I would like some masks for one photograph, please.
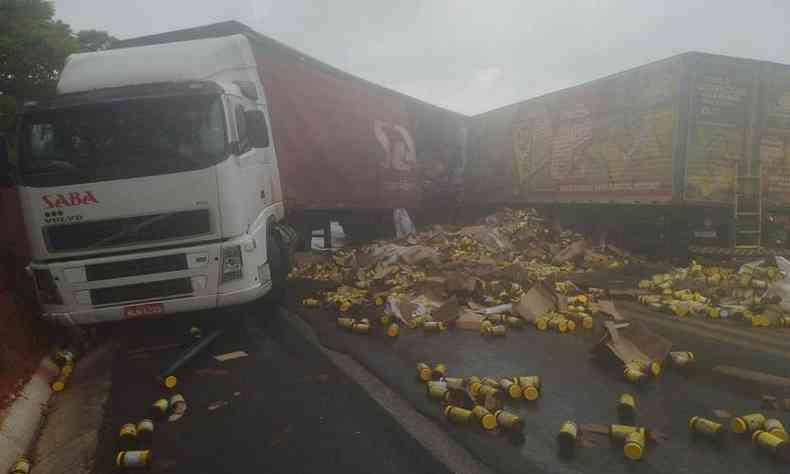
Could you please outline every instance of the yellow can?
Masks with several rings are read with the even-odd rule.
[[[123,451],[119,452],[116,458],[116,465],[120,468],[147,468],[151,466],[151,450],[141,450],[139,451]]]
[[[509,326],[513,328],[521,328],[524,326],[524,322],[521,318],[509,316],[510,317],[507,317],[505,322]]]
[[[67,375],[63,375],[61,374],[56,380],[52,382],[51,387],[54,392],[60,392],[64,390],[66,386],[69,376]]]
[[[142,419],[136,426],[137,437],[138,441],[146,445],[150,445],[153,437],[154,427],[154,422],[150,419]]]
[[[685,367],[694,362],[695,358],[694,353],[687,351],[674,351],[668,353],[672,362],[676,367]]]
[[[162,398],[157,400],[152,404],[151,409],[152,415],[158,418],[163,418],[167,414],[169,407],[169,403],[168,399]]]
[[[395,323],[393,323],[388,326],[386,333],[388,337],[396,337],[399,333],[399,325]]]
[[[482,321],[480,325],[480,333],[483,335],[487,335],[490,329],[493,325],[491,322],[486,320],[487,321]]]
[[[766,420],[765,416],[759,413],[745,415],[736,417],[731,420],[731,431],[737,434],[750,433],[762,428]]]
[[[619,396],[617,407],[618,417],[621,422],[625,422],[632,423],[635,419],[636,413],[635,400],[632,394],[624,393]]]
[[[343,317],[338,317],[336,320],[337,326],[342,328],[344,329],[351,330],[354,324],[355,324],[355,320],[353,318]]]
[[[558,434],[557,438],[560,456],[569,457],[574,454],[577,443],[580,436],[580,432],[577,424],[569,420],[563,423]]]
[[[356,323],[352,326],[352,330],[354,333],[363,334],[368,334],[370,330],[371,327],[369,323],[363,323],[359,322],[361,323]]]
[[[122,425],[119,431],[119,444],[122,448],[127,449],[134,447],[137,439],[137,434],[136,425],[133,423],[127,423]]]
[[[593,318],[589,315],[585,315],[584,317],[583,315],[581,319],[582,323],[582,327],[585,329],[592,329],[594,324]]]
[[[753,433],[752,438],[754,444],[777,457],[786,462],[790,461],[790,443],[772,434],[762,430],[758,430]]]
[[[490,322],[494,325],[501,324],[506,322],[506,316],[502,314],[497,314],[493,315],[489,315],[484,319]]]
[[[502,388],[500,382],[492,378],[488,377],[485,377],[481,379],[481,383],[495,388]]]
[[[497,425],[505,428],[509,430],[520,430],[523,423],[520,417],[514,414],[500,409],[495,414]]]
[[[29,474],[31,471],[31,463],[27,458],[21,457],[17,459],[8,472],[8,474]]]
[[[500,380],[500,384],[505,392],[513,399],[517,399],[522,397],[522,388],[516,383],[512,380],[505,378]]]
[[[432,371],[426,362],[421,362],[416,365],[417,370],[417,374],[420,380],[426,382],[432,379]]]
[[[386,326],[390,324],[392,321],[392,319],[390,315],[389,314],[385,314],[380,317],[380,322],[382,326]]]
[[[526,400],[533,401],[539,398],[540,394],[540,378],[537,376],[530,376],[526,377],[518,377],[516,380],[518,384],[522,389],[522,395]]]
[[[466,382],[464,378],[456,377],[446,377],[442,379],[446,384],[448,388],[456,390],[464,390],[465,386],[466,386]]]
[[[487,330],[487,334],[490,336],[499,337],[505,336],[507,332],[507,327],[503,325],[497,325],[491,327]]]
[[[487,409],[483,406],[477,404],[472,410],[473,414],[480,424],[483,429],[489,431],[495,429],[497,426],[497,420],[495,416]]]
[[[575,331],[577,327],[575,321],[568,319],[567,321],[566,319],[567,329],[570,333],[571,332]]]
[[[693,433],[714,439],[720,443],[725,440],[727,433],[722,424],[716,422],[702,417],[694,416],[689,420],[689,427]]]
[[[540,316],[542,317],[537,317],[535,320],[535,326],[538,330],[543,331],[547,330],[548,328],[548,318],[544,317]]]
[[[427,321],[423,323],[423,329],[427,332],[441,332],[446,329],[444,323],[440,322],[432,321]]]
[[[627,380],[633,383],[641,383],[646,380],[646,376],[638,364],[629,363],[624,366],[624,374]]]
[[[434,367],[432,371],[432,376],[433,380],[438,380],[446,376],[447,371],[446,367],[443,363],[439,363],[434,366]]]
[[[645,428],[640,428],[632,432],[627,435],[625,440],[624,449],[623,447],[625,457],[632,460],[640,460],[643,456],[645,448]]]
[[[438,400],[443,400],[448,392],[448,388],[445,382],[437,381],[427,381],[427,393],[430,398]]]
[[[783,441],[788,441],[788,436],[784,426],[780,420],[776,419],[766,419],[763,425],[763,430],[779,438]]]
[[[451,421],[458,424],[468,424],[473,415],[472,416],[472,411],[456,406],[448,405],[444,411],[446,417]]]
[[[61,375],[66,377],[70,376],[73,372],[74,368],[74,363],[69,361],[69,362],[64,363],[60,368],[60,373]]]
[[[163,386],[168,389],[172,389],[176,387],[178,381],[177,377],[173,375],[168,375],[170,376],[165,377],[163,381]]]
[[[612,441],[624,442],[629,434],[640,429],[640,427],[629,425],[618,424],[614,424],[609,426],[609,435]]]

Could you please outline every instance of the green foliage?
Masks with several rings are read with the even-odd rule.
[[[54,7],[51,2],[42,0],[0,0],[0,93],[16,96],[18,101],[25,99],[49,95],[54,92],[58,72],[62,67],[66,57],[79,49],[79,44],[67,24],[54,19]]]
[[[105,31],[99,30],[82,30],[77,33],[77,37],[80,52],[89,52],[102,51],[111,47],[114,42],[118,41],[118,39],[112,36]]]

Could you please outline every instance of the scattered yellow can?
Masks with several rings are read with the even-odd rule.
[[[569,420],[563,423],[557,436],[559,454],[564,457],[571,457],[574,453],[580,434],[580,432],[577,424]]]
[[[150,450],[141,450],[137,451],[123,451],[119,452],[116,458],[116,465],[120,468],[146,468],[150,467],[152,458]]]
[[[521,318],[509,316],[510,317],[507,317],[505,321],[507,325],[513,328],[521,328],[524,326],[524,322]]]
[[[540,397],[540,378],[537,376],[527,376],[525,377],[517,377],[516,380],[518,384],[522,389],[522,395],[526,400],[533,401]]]
[[[398,336],[399,332],[399,325],[395,323],[393,323],[388,326],[386,333],[388,337],[394,337]]]
[[[640,427],[629,425],[618,424],[614,424],[609,426],[609,435],[612,441],[624,442],[629,434],[640,429]]]
[[[497,326],[492,326],[488,329],[486,334],[490,336],[497,337],[507,336],[506,335],[507,331],[507,327],[504,325],[495,325]]]
[[[135,423],[127,423],[122,425],[119,431],[119,439],[118,437],[119,445],[124,449],[128,449],[132,448],[136,444],[137,438],[137,431]]]
[[[456,390],[464,390],[467,381],[463,378],[457,377],[446,377],[442,379],[446,384],[448,388]]]
[[[427,321],[423,323],[423,329],[427,332],[441,332],[446,329],[444,323],[440,322],[432,321]]]
[[[500,409],[495,412],[496,421],[497,425],[509,430],[520,430],[523,424],[522,419],[518,416],[514,414]]]
[[[783,441],[788,441],[788,436],[784,426],[780,420],[776,419],[766,419],[763,425],[763,430],[779,438]]]
[[[170,376],[165,377],[163,381],[163,384],[165,388],[170,389],[175,388],[178,382],[177,377],[173,375],[168,375]]]
[[[380,317],[380,321],[381,325],[385,326],[389,325],[392,321],[392,319],[390,315],[389,314],[385,314]]]
[[[753,414],[744,415],[732,418],[730,426],[732,432],[739,434],[750,433],[762,428],[766,420],[765,416],[759,413],[755,413]]]
[[[441,363],[437,363],[432,370],[432,376],[433,380],[438,380],[446,376],[446,374],[447,370],[445,365]]]
[[[369,323],[360,322],[358,323],[353,324],[352,329],[353,332],[359,334],[368,334],[370,330],[371,327]]]
[[[505,378],[500,380],[500,384],[505,392],[513,399],[517,399],[522,397],[522,388],[516,383],[512,380]]]
[[[633,383],[643,383],[646,379],[646,375],[641,369],[639,364],[629,363],[624,366],[624,374],[627,380]]]
[[[481,383],[495,388],[502,388],[500,382],[492,378],[488,377],[485,377],[481,379]]]
[[[427,381],[427,393],[430,398],[443,401],[448,391],[447,383],[440,381]]]
[[[497,420],[495,416],[488,410],[484,406],[476,405],[472,410],[473,414],[480,424],[483,429],[489,431],[495,429],[497,426]]]
[[[674,351],[669,353],[670,358],[674,366],[679,367],[685,367],[689,365],[695,361],[695,357],[693,353],[688,351]]]
[[[644,428],[640,428],[626,435],[624,447],[623,449],[625,457],[632,460],[640,460],[643,456],[645,448],[645,443],[646,433]]]
[[[351,330],[354,324],[355,324],[355,320],[353,318],[343,317],[338,317],[336,320],[337,326],[342,328],[344,329]]]
[[[421,362],[416,365],[417,370],[417,374],[420,380],[426,382],[432,379],[432,371],[429,365],[425,362]]]
[[[166,415],[169,408],[169,403],[168,399],[162,398],[157,400],[153,403],[151,407],[152,415],[158,418],[162,418]]]
[[[456,406],[448,405],[444,411],[446,417],[451,421],[458,424],[468,424],[473,415],[472,416],[472,411]]]
[[[635,420],[636,412],[636,405],[634,397],[630,394],[624,393],[619,396],[617,407],[618,419],[622,422],[631,423]]]
[[[17,459],[8,472],[8,474],[29,474],[31,471],[31,462],[27,458],[21,457]]]
[[[690,419],[689,424],[692,433],[697,434],[714,439],[715,440],[720,443],[724,442],[727,432],[722,424],[716,422],[702,417],[695,416]]]
[[[483,335],[487,335],[490,329],[493,325],[491,322],[486,320],[487,321],[482,321],[480,325],[480,333]]]
[[[758,430],[753,433],[752,438],[753,443],[762,449],[772,454],[778,458],[786,462],[790,461],[790,443],[772,434],[762,430]]]
[[[535,326],[538,330],[543,331],[547,330],[548,328],[548,318],[544,317],[537,317],[535,320]]]
[[[146,445],[150,445],[153,438],[154,426],[154,422],[150,419],[142,419],[136,426],[137,438],[139,442]]]

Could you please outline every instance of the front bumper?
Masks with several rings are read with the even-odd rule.
[[[263,243],[257,245],[249,235],[229,241],[156,252],[142,252],[133,254],[45,264],[32,264],[33,269],[47,269],[52,273],[63,301],[62,305],[42,305],[42,318],[62,325],[80,325],[123,320],[141,316],[131,316],[127,308],[145,305],[161,305],[155,316],[225,307],[246,303],[264,296],[271,288],[272,283]],[[220,284],[222,246],[241,245],[244,249],[242,278]],[[184,263],[173,266],[173,260]]]

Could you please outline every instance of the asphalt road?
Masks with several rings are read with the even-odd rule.
[[[737,415],[761,411],[759,393],[736,386],[722,384],[711,375],[711,365],[725,363],[769,371],[786,365],[787,361],[773,354],[763,354],[752,340],[750,346],[732,346],[717,333],[703,338],[704,330],[689,332],[662,325],[662,333],[676,344],[675,349],[695,351],[699,362],[697,370],[679,371],[667,368],[660,377],[643,387],[636,387],[624,380],[621,364],[592,363],[589,353],[597,338],[594,333],[581,331],[564,335],[527,329],[510,332],[505,338],[487,339],[472,331],[451,330],[441,334],[428,334],[403,328],[396,340],[388,339],[376,324],[367,337],[337,329],[332,312],[305,309],[297,302],[310,293],[308,284],[303,294],[291,295],[290,308],[313,326],[325,344],[337,350],[349,353],[426,415],[433,418],[451,436],[486,464],[499,472],[535,472],[576,473],[580,472],[639,473],[687,472],[702,473],[739,472],[786,472],[786,468],[755,451],[748,438],[735,438],[727,450],[718,449],[703,440],[695,440],[689,435],[688,422],[692,416],[716,418],[715,410],[722,409]],[[444,420],[440,403],[426,398],[424,386],[415,379],[415,364],[421,361],[446,363],[449,375],[464,377],[474,375],[497,378],[515,375],[540,375],[544,393],[537,403],[507,400],[506,407],[524,418],[523,442],[514,444],[500,436],[492,436],[474,428],[453,426]],[[660,444],[648,446],[645,458],[636,463],[624,458],[621,448],[603,436],[589,436],[595,446],[579,449],[574,459],[562,460],[557,455],[556,434],[564,420],[605,425],[617,422],[616,399],[624,391],[637,397],[638,424],[663,432],[668,438]],[[790,422],[788,413],[775,410],[764,414]],[[729,336],[746,340],[744,334],[763,334],[746,329]],[[768,338],[777,344],[780,338],[775,334]]]
[[[223,314],[193,315],[165,320],[128,323],[114,327],[110,336],[121,343],[114,363],[111,394],[105,411],[93,473],[100,474],[114,472],[118,430],[122,424],[146,417],[152,401],[169,393],[154,382],[154,375],[177,354],[178,349],[160,350],[131,356],[129,351],[179,342],[190,343],[189,327],[196,322],[207,335],[215,326],[224,329],[223,335],[205,351],[176,373],[180,381],[175,390],[186,398],[188,409],[181,420],[157,422],[152,447],[154,473],[240,473],[244,472],[297,473],[339,472],[348,473],[440,473],[446,470],[398,426],[396,422],[361,389],[341,373],[315,348],[283,335],[279,329],[269,324],[271,307],[259,305],[245,308],[241,315],[231,316]],[[246,352],[249,356],[219,363],[211,356],[238,350]]]

